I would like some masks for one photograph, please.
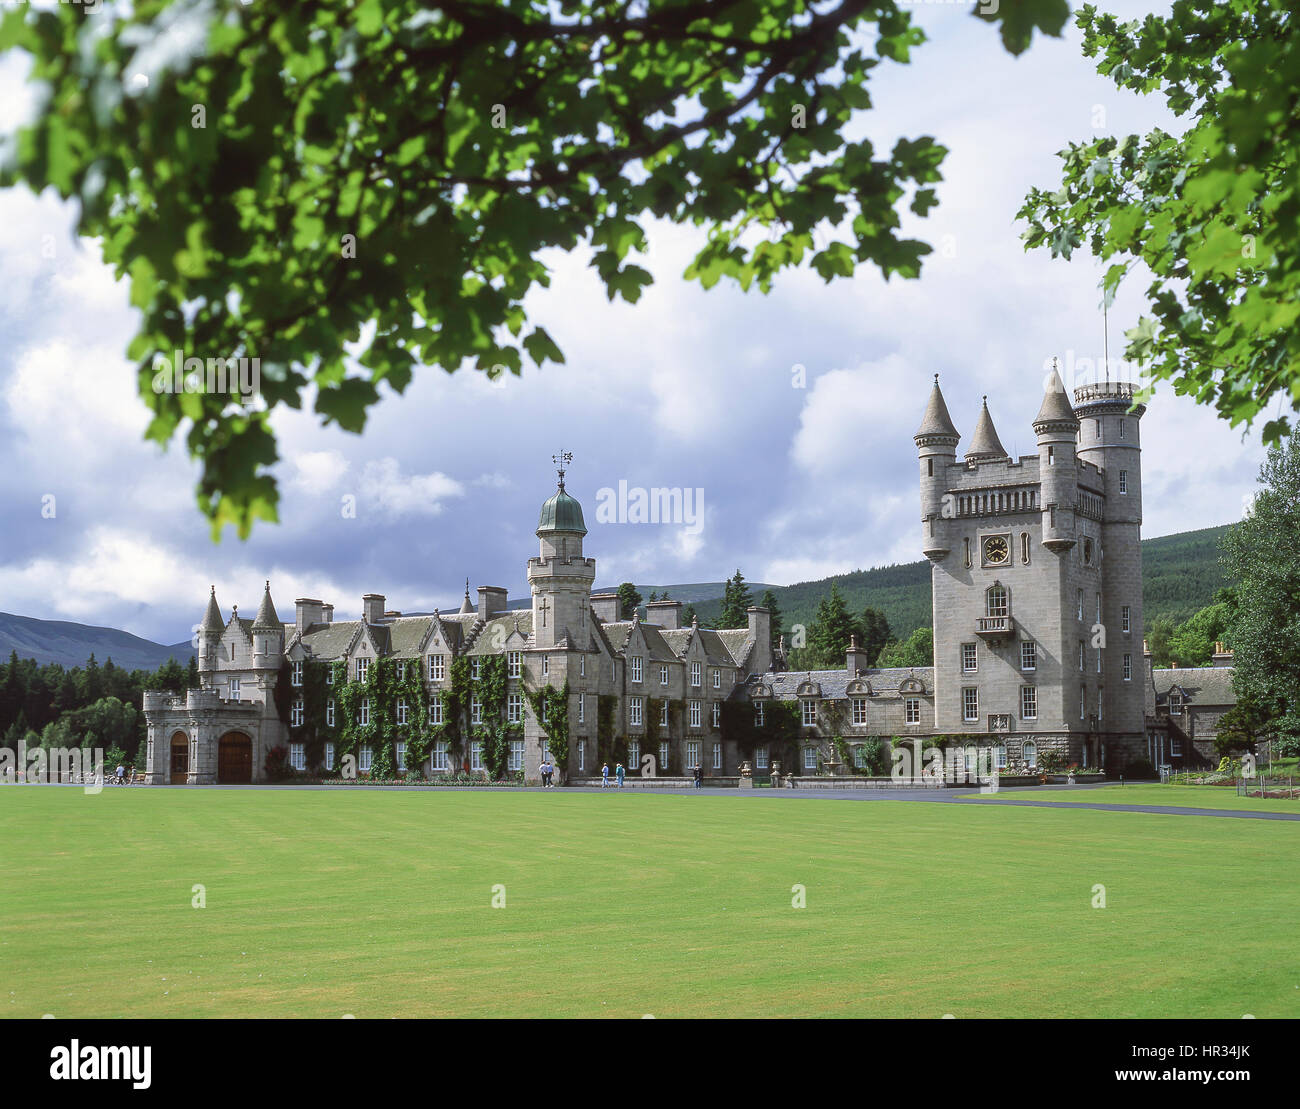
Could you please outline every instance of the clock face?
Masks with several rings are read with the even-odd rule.
[[[993,536],[984,540],[984,557],[988,563],[998,565],[1005,563],[1009,555],[1009,546],[1004,536]]]

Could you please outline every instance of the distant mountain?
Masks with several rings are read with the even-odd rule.
[[[116,629],[84,625],[72,622],[45,620],[0,612],[0,661],[7,661],[11,652],[16,650],[20,658],[34,658],[39,664],[58,663],[68,668],[84,665],[92,652],[101,665],[111,656],[115,666],[128,670],[141,669],[155,670],[173,656],[184,666],[195,652],[189,642],[165,646]]]
[[[922,560],[785,586],[748,583],[756,602],[768,588],[774,592],[786,630],[796,623],[811,624],[819,601],[836,582],[851,612],[857,614],[869,606],[883,611],[896,638],[903,639],[918,627],[931,625],[930,564]],[[108,657],[124,669],[155,669],[172,656],[184,665],[195,652],[189,642],[164,646],[118,630],[0,613],[0,663],[15,649],[21,658],[35,658],[39,663],[57,662],[67,667],[83,665],[93,651],[101,665]],[[1179,623],[1212,602],[1217,589],[1233,583],[1218,560],[1219,544],[1230,525],[1143,540],[1144,622],[1147,628],[1160,616]],[[643,597],[666,591],[671,598],[694,606],[702,624],[707,626],[718,618],[725,582],[637,585]],[[511,610],[530,607],[529,596],[510,601]],[[614,592],[617,584],[598,587],[595,592]]]

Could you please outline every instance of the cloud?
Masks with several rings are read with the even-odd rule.
[[[389,517],[413,515],[440,515],[444,509],[443,501],[448,498],[464,496],[465,490],[463,484],[439,472],[403,475],[398,459],[388,457],[365,464],[359,483],[359,506],[373,506]]]

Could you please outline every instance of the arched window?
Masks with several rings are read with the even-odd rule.
[[[971,557],[970,540],[968,536],[964,540],[964,562],[966,568],[971,568],[972,564]]]
[[[1028,532],[1021,534],[1021,556],[1022,564],[1030,564],[1030,540]]]
[[[1036,768],[1037,762],[1037,753],[1036,744],[1032,741],[1028,741],[1023,744],[1023,758],[1028,768],[1032,769]]]
[[[986,591],[986,616],[991,617],[1006,617],[1008,613],[1008,600],[1006,588],[995,584]]]

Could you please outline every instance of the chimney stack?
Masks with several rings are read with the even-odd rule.
[[[379,594],[365,594],[363,598],[363,619],[365,623],[372,624],[381,622],[385,608],[386,596]]]
[[[498,587],[479,586],[478,591],[478,617],[485,621],[496,615],[507,612],[507,589]]]
[[[1214,653],[1212,659],[1212,665],[1217,668],[1222,667],[1232,667],[1234,664],[1234,654],[1233,650],[1220,641],[1216,641],[1214,648]]]
[[[656,624],[664,630],[678,630],[681,626],[681,616],[683,605],[681,601],[670,600],[647,601],[647,623]]]
[[[850,679],[856,677],[860,669],[865,669],[865,655],[859,648],[856,634],[852,634],[846,657],[847,672]]]
[[[591,594],[591,606],[598,620],[602,623],[611,623],[619,621],[621,617],[619,595],[615,592]]]
[[[747,610],[748,626],[748,637],[754,641],[754,646],[750,655],[750,673],[768,673],[773,667],[771,640],[771,610],[758,606],[749,606]]]
[[[296,598],[295,603],[295,622],[296,628],[299,633],[305,632],[314,624],[327,622],[325,614],[327,607],[332,611],[332,606],[326,606],[319,599],[305,598]]]

